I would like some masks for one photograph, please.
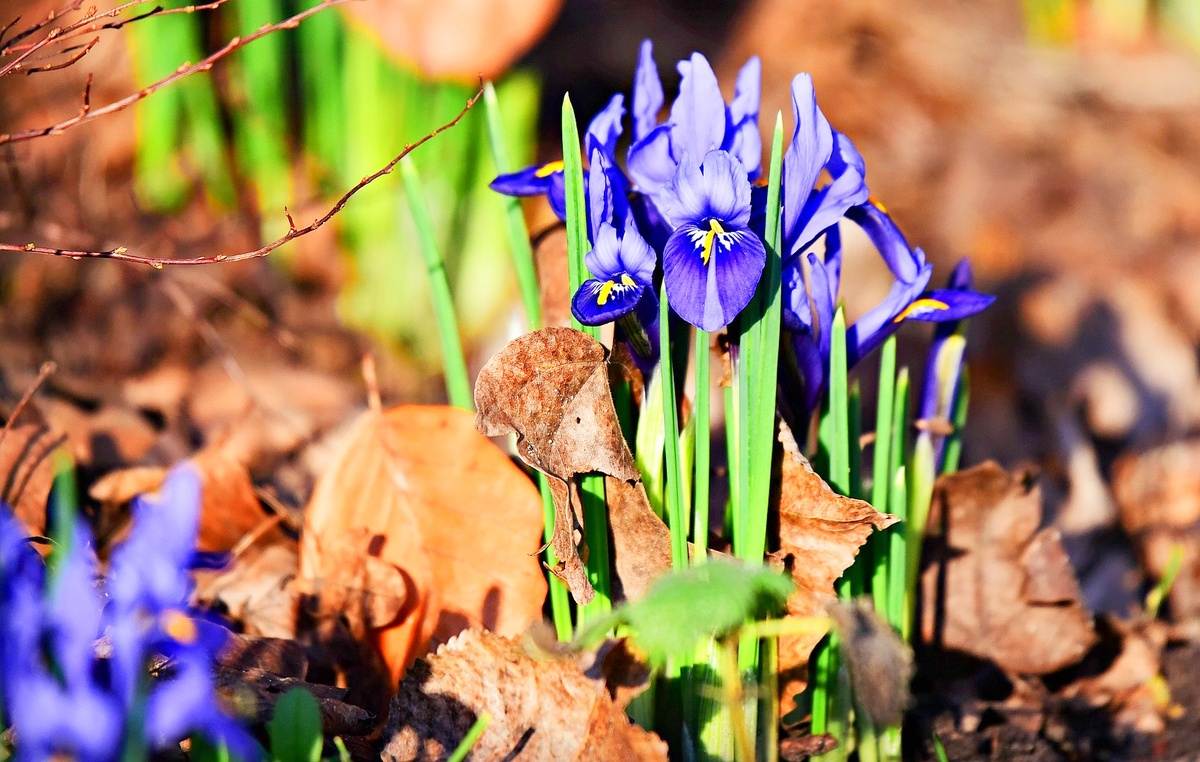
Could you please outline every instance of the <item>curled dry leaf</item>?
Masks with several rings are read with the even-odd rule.
[[[789,427],[781,423],[780,440],[783,446],[779,500],[780,532],[780,556],[786,563],[790,556],[792,576],[798,590],[788,599],[788,614],[792,616],[821,616],[836,599],[833,584],[853,563],[860,548],[875,530],[883,530],[898,521],[897,517],[879,512],[867,502],[838,495],[813,470],[798,448]],[[794,708],[794,696],[802,689],[809,655],[824,633],[780,637],[779,644],[780,695],[784,715]]]
[[[496,78],[533,46],[557,16],[562,0],[451,0],[435,3],[412,0],[369,0],[346,6],[343,10],[355,23],[381,39],[386,50],[407,63],[414,65],[427,77],[475,80],[479,77]]]
[[[1165,716],[1171,708],[1159,700],[1156,682],[1161,680],[1162,658],[1167,641],[1167,625],[1159,620],[1127,622],[1108,616],[1102,616],[1097,619],[1098,643],[1075,669],[1084,676],[1072,681],[1057,693],[1062,697],[1079,701],[1090,707],[1107,707],[1112,714],[1114,726],[1123,731],[1146,734],[1161,733],[1165,728]]]
[[[44,424],[23,424],[0,430],[0,502],[9,507],[31,536],[43,536],[46,526],[46,506],[54,478],[53,452],[64,440]]]
[[[610,531],[612,536],[611,553],[615,576],[614,594],[618,600],[635,600],[642,597],[656,578],[670,569],[671,563],[670,535],[667,526],[651,509],[644,485],[640,482],[632,483],[611,477],[605,479]]]
[[[922,574],[922,637],[942,647],[991,661],[1010,674],[1047,674],[1078,662],[1097,640],[1092,621],[1056,529],[1038,530],[1041,520],[1041,493],[1029,471],[1008,472],[992,461],[940,479],[935,487],[927,526],[926,567]]]
[[[614,408],[608,378],[607,350],[592,338],[574,329],[553,327],[530,333],[509,343],[488,361],[478,376],[475,390],[476,426],[485,436],[517,435],[517,452],[523,460],[549,476],[556,509],[552,545],[561,565],[554,571],[568,584],[576,601],[585,604],[593,595],[578,549],[577,520],[570,484],[577,474],[597,472],[626,481],[640,480],[640,474],[623,437]]]
[[[220,449],[204,449],[190,459],[202,478],[202,501],[197,546],[200,551],[219,553],[231,551],[246,535],[258,529],[271,518],[261,507],[248,472],[244,465]],[[138,466],[109,472],[90,487],[89,496],[100,502],[114,504],[127,503],[140,494],[158,490],[169,471],[166,467]],[[262,539],[265,544],[283,539],[283,532],[277,528],[269,528]]]
[[[1195,532],[1200,520],[1200,439],[1192,439],[1155,448],[1140,454],[1126,455],[1114,463],[1112,484],[1122,526],[1135,542],[1147,572],[1153,579],[1162,579],[1174,553],[1182,557],[1178,574],[1168,596],[1173,621],[1193,625],[1200,616],[1200,536]]]
[[[554,760],[563,762],[591,760],[667,760],[667,745],[656,736],[632,724],[603,687],[595,684],[570,659],[539,659],[529,656],[518,638],[506,638],[470,629],[439,649],[428,661],[418,662],[401,683],[391,705],[381,758],[390,762],[444,759],[453,751],[477,718],[487,711],[493,719],[472,750],[471,758],[487,760]]]
[[[366,527],[351,527],[309,536],[302,547],[311,548],[309,572],[298,581],[298,587],[304,595],[309,614],[318,621],[340,618],[348,623],[352,634],[359,639],[365,638],[369,631],[384,628],[396,621],[411,596],[409,586],[402,571],[394,565],[374,555],[372,546],[381,544]]]
[[[843,604],[838,603],[830,607],[830,614],[837,626],[840,648],[846,657],[856,701],[869,715],[876,727],[885,727],[899,724],[910,701],[910,683],[913,673],[913,659],[911,649],[899,637],[895,630],[875,612],[869,602],[856,601]]]
[[[197,586],[195,597],[200,604],[211,607],[219,606],[247,635],[281,639],[295,637],[299,596],[299,592],[294,584],[298,565],[298,544],[289,537],[268,544],[255,544],[237,556],[228,568],[218,571],[196,571]]]
[[[395,681],[415,657],[425,652],[432,640],[443,641],[467,627],[485,627],[503,634],[520,632],[540,617],[546,586],[536,556],[543,525],[540,496],[525,474],[473,427],[470,413],[442,406],[400,406],[382,413],[365,413],[318,484],[307,509],[301,543],[299,583],[319,592],[341,573],[336,554],[347,547],[331,538],[358,537],[354,547],[364,556],[399,569],[406,587],[405,601],[391,623],[375,621],[378,612],[371,612],[373,625],[387,625],[371,633]]]

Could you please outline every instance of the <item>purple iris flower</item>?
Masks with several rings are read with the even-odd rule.
[[[159,496],[135,501],[133,529],[128,540],[114,552],[110,568],[107,606],[99,594],[90,535],[82,524],[75,526],[73,540],[48,584],[41,558],[28,546],[22,526],[5,510],[0,510],[0,703],[15,733],[19,758],[44,759],[61,753],[86,762],[118,759],[130,733],[142,736],[149,748],[166,748],[192,733],[200,733],[244,759],[258,758],[262,752],[243,727],[220,710],[213,691],[212,664],[229,635],[222,627],[192,618],[185,611],[191,586],[187,567],[193,556],[200,499],[200,480],[194,469],[185,466],[171,470]],[[152,655],[166,656],[168,662],[159,677],[151,679],[147,666]],[[107,658],[97,658],[96,646],[103,636],[109,645]]]
[[[643,41],[633,92],[633,143],[627,155],[628,171],[638,191],[656,199],[672,181],[685,155],[697,163],[714,150],[722,150],[739,159],[750,181],[758,178],[761,168],[762,143],[758,128],[758,117],[761,89],[761,64],[757,57],[750,58],[738,74],[734,100],[727,106],[720,91],[716,77],[706,58],[697,52],[677,65],[681,76],[680,93],[671,108],[668,120],[659,125],[658,116],[663,104],[663,91],[653,56],[651,42]]]
[[[910,247],[903,235],[887,213],[878,203],[870,202],[850,209],[846,216],[861,227],[872,241],[896,279],[886,299],[862,316],[847,332],[848,360],[851,367],[879,346],[907,320],[934,322],[956,321],[980,312],[994,301],[994,296],[981,294],[967,288],[952,288],[926,291],[933,270],[921,249]]]
[[[947,341],[961,330],[961,320],[948,320],[940,323],[936,326],[926,365],[923,392],[917,420],[948,419],[953,415],[953,409],[962,377],[963,361],[962,342],[955,347]],[[947,285],[948,290],[960,292],[970,292],[973,284],[973,274],[968,259],[962,258],[952,272]],[[925,429],[920,436],[929,436],[933,447],[935,471],[940,472],[942,465],[946,437]]]
[[[657,258],[655,252],[645,241],[633,225],[628,225],[621,234],[607,221],[600,226],[593,249],[586,254],[585,263],[592,278],[584,282],[576,292],[572,301],[572,313],[584,325],[600,325],[614,320],[635,310],[644,298],[653,299],[653,277]]]
[[[664,281],[668,298],[675,312],[687,322],[707,331],[715,331],[729,324],[746,306],[754,295],[766,260],[765,246],[749,226],[751,211],[751,189],[746,169],[736,157],[723,150],[712,150],[707,153],[699,167],[684,154],[671,180],[659,194],[658,202],[664,217],[674,230],[666,243],[663,255]]]
[[[511,196],[526,196],[547,195],[551,208],[559,219],[565,221],[566,213],[564,167],[562,159],[544,164],[525,168],[516,172],[498,176],[489,185],[492,190]],[[622,122],[625,112],[623,95],[618,94],[590,121],[585,136],[585,155],[592,156],[598,149],[607,159],[610,166],[615,165],[615,147],[622,130]]]

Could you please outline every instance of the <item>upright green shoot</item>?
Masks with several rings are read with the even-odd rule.
[[[589,276],[584,259],[589,248],[588,225],[583,180],[583,169],[577,121],[569,97],[565,95],[562,108],[562,140],[565,186],[568,265],[570,292],[574,293]],[[610,556],[609,552],[607,510],[603,475],[591,474],[580,478],[580,486],[585,532],[589,550],[587,564],[589,579],[596,593],[595,598],[581,610],[581,624],[607,615],[611,608]],[[599,328],[581,325],[572,315],[572,326],[598,340]]]
[[[514,263],[521,296],[528,323],[531,327],[538,328],[542,327],[542,315],[539,288],[534,257],[529,235],[519,199],[498,194],[504,207],[507,236]],[[490,150],[497,174],[504,174],[513,170],[494,84],[490,81],[484,84],[484,102]]]
[[[710,334],[706,331],[695,329],[695,381],[696,397],[693,412],[695,423],[694,496],[693,543],[695,547],[694,562],[703,564],[707,559],[707,551],[709,524],[710,462],[711,437],[710,430]]]
[[[439,249],[433,224],[425,199],[424,190],[417,170],[410,157],[406,157],[398,163],[417,234],[418,242],[427,272],[438,331],[441,342],[443,365],[450,403],[454,406],[469,411],[473,410],[473,393],[459,334],[458,322],[442,256]]]

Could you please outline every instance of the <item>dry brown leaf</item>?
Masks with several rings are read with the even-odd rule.
[[[470,413],[442,406],[399,406],[382,414],[367,412],[319,482],[307,509],[300,553],[300,582],[314,590],[331,568],[325,554],[327,539],[355,531],[367,533],[363,554],[401,569],[408,594],[398,619],[373,635],[395,682],[413,659],[426,651],[432,639],[442,641],[468,627],[484,627],[503,634],[520,632],[539,617],[547,586],[536,557],[543,525],[540,496],[525,474],[474,428]]]
[[[293,582],[298,572],[298,544],[289,537],[267,545],[255,544],[238,556],[228,569],[217,572],[197,571],[196,600],[205,605],[219,605],[240,627],[247,635],[274,638],[295,638],[299,593]]]
[[[569,285],[566,226],[557,220],[551,226],[535,236],[533,243],[543,317],[543,325],[550,326],[569,327],[572,318],[570,307],[572,295]]]
[[[788,614],[792,616],[821,616],[836,599],[833,583],[853,564],[859,549],[876,529],[882,530],[898,521],[897,517],[879,512],[867,502],[838,495],[813,470],[798,448],[789,427],[781,423],[780,440],[783,446],[779,500],[780,532],[780,557],[787,563],[790,556],[792,576],[798,590],[788,600]],[[794,695],[802,690],[809,655],[824,633],[780,637],[779,644],[780,695],[784,715],[794,709]]]
[[[64,441],[46,425],[24,424],[0,431],[0,501],[9,507],[31,536],[44,535],[46,524],[46,507],[54,477],[53,452]]]
[[[1010,674],[1047,674],[1079,661],[1096,640],[1092,617],[1084,603],[1072,569],[1055,530],[1038,530],[1041,520],[1041,493],[1029,471],[1008,472],[992,461],[938,480],[930,509],[926,553],[928,565],[922,575],[922,637],[942,647],[990,660]]]
[[[609,518],[612,562],[615,574],[614,596],[619,600],[634,600],[641,597],[657,577],[670,569],[671,563],[670,532],[662,519],[655,514],[650,506],[644,485],[640,482],[632,483],[611,477],[605,479]]]
[[[1122,527],[1133,538],[1147,572],[1154,579],[1162,578],[1174,553],[1181,553],[1182,560],[1175,582],[1168,595],[1171,616],[1174,621],[1193,624],[1200,616],[1200,538],[1195,531],[1200,524],[1200,439],[1192,439],[1163,446],[1138,454],[1125,455],[1114,464],[1112,485]]]
[[[840,647],[849,669],[856,704],[865,710],[876,727],[886,727],[899,724],[910,701],[910,684],[913,674],[913,658],[911,649],[901,639],[893,627],[879,615],[869,603],[859,600],[846,603],[838,603],[829,607],[829,612],[837,627]]]
[[[550,327],[531,333],[510,342],[487,362],[479,374],[475,388],[476,426],[485,436],[517,435],[517,451],[523,460],[548,475],[556,508],[552,545],[561,565],[553,571],[567,583],[577,603],[587,603],[594,595],[579,554],[577,532],[581,534],[571,482],[577,474],[597,472],[626,481],[639,481],[640,474],[622,435],[611,397],[606,348],[585,334],[570,328]]]
[[[560,762],[600,760],[667,760],[667,745],[656,736],[632,724],[601,686],[595,685],[570,659],[537,659],[529,656],[518,638],[506,638],[470,629],[439,649],[435,655],[415,665],[403,681],[391,705],[381,758],[390,762],[444,759],[454,750],[478,716],[487,711],[493,719],[470,753],[474,760],[554,760]]]
[[[1161,621],[1125,622],[1109,616],[1101,616],[1098,620],[1099,641],[1077,669],[1083,676],[1057,692],[1062,697],[1079,700],[1091,707],[1106,707],[1112,712],[1114,724],[1124,731],[1147,734],[1159,733],[1165,729],[1165,714],[1170,708],[1155,700],[1154,682],[1161,679],[1162,657],[1167,641],[1167,626]]]
[[[202,501],[197,547],[200,551],[220,553],[230,551],[248,534],[254,531],[271,518],[261,507],[246,467],[219,449],[204,449],[189,460],[200,474],[202,481]],[[141,466],[109,472],[90,488],[89,495],[97,501],[113,504],[125,504],[141,494],[156,491],[165,479],[168,469],[163,467]],[[283,538],[281,530],[274,528],[267,531],[266,542],[275,542]]]
[[[301,547],[310,549],[310,574],[305,574],[298,582],[299,589],[306,597],[305,601],[309,614],[318,620],[342,619],[347,622],[353,635],[362,640],[370,631],[384,628],[396,621],[410,599],[417,605],[417,597],[400,568],[372,554],[379,552],[374,547],[382,544],[382,535],[374,535],[365,527],[357,526],[339,530],[335,528],[306,538]],[[405,530],[412,532],[412,522]]]
[[[533,46],[557,16],[563,0],[446,0],[434,4],[417,0],[369,0],[348,5],[343,10],[358,26],[382,41],[384,48],[404,62],[414,66],[426,77],[464,79],[475,83],[479,77],[496,78]]]

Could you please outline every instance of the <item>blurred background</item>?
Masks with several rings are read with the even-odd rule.
[[[871,190],[935,264],[935,283],[964,255],[972,258],[979,287],[1001,297],[971,328],[972,395],[966,462],[1036,463],[1043,471],[1052,521],[1063,531],[1093,607],[1124,612],[1176,547],[1184,548],[1182,620],[1200,621],[1200,76],[1200,4],[1192,0],[537,0],[363,0],[316,14],[129,108],[56,136],[0,146],[0,241],[72,248],[126,247],[146,255],[189,258],[249,250],[287,231],[285,205],[301,225],[324,213],[343,191],[457,112],[483,76],[496,81],[511,168],[559,158],[559,104],[567,91],[584,122],[615,92],[629,93],[640,41],[652,38],[669,99],[679,80],[672,63],[695,50],[708,55],[725,85],[750,54],[763,59],[763,124],[778,110],[790,117],[788,84],[796,71],[812,72],[824,113],[864,154]],[[260,261],[160,271],[115,263],[7,253],[0,261],[0,400],[10,407],[48,358],[59,366],[43,394],[48,425],[70,433],[84,480],[128,464],[169,463],[215,441],[240,453],[267,494],[287,511],[303,504],[334,432],[364,400],[358,368],[364,350],[377,354],[384,397],[394,401],[441,401],[440,356],[424,268],[403,183],[391,176],[362,191],[331,224]],[[496,173],[481,108],[413,155],[446,261],[469,361],[475,369],[522,325],[500,198],[485,187]],[[230,0],[214,10],[152,18],[106,33],[82,61],[60,70],[0,78],[0,133],[52,124],[77,114],[86,73],[95,72],[91,103],[112,102],[217,49],[227,40],[312,6],[302,0]],[[850,318],[883,297],[889,285],[886,269],[859,241],[848,253]],[[55,3],[7,0],[2,15],[40,19]],[[904,334],[903,358],[920,369],[928,336],[914,328]],[[550,235],[540,239],[539,262],[546,273],[565,267]],[[535,234],[555,223],[547,206],[537,201],[524,208]],[[566,293],[543,290],[560,311]]]

